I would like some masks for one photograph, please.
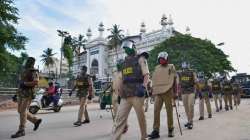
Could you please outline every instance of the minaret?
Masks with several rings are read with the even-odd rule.
[[[190,29],[188,25],[186,28],[186,33],[187,35],[191,35]]]
[[[102,21],[99,25],[98,29],[99,33],[99,38],[103,38],[103,33],[105,29],[103,24]]]
[[[90,41],[92,36],[92,32],[90,28],[88,28],[86,35],[88,39],[88,41]]]
[[[162,26],[163,31],[166,31],[166,26],[168,25],[167,18],[165,14],[164,13],[161,19],[161,22],[160,23]]]
[[[174,30],[173,24],[174,24],[173,20],[171,15],[169,15],[169,18],[167,24],[168,22],[169,28],[169,32],[172,34]]]
[[[141,23],[140,34],[145,34],[146,32],[146,26],[144,22]]]

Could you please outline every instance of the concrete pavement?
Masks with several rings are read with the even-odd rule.
[[[19,140],[51,140],[55,139],[62,140],[109,140],[112,129],[112,118],[110,112],[103,110],[99,110],[98,104],[91,104],[89,107],[89,114],[91,118],[91,123],[77,127],[72,126],[75,120],[76,122],[78,106],[69,106],[62,108],[61,112],[57,113],[45,111],[40,111],[37,116],[43,119],[42,125],[40,127],[36,132],[32,131],[33,127],[32,123],[27,123],[26,136],[18,139]],[[198,104],[198,100],[196,100],[194,126],[194,130],[188,130],[183,126],[186,121],[186,118],[182,104],[179,106],[180,118],[183,131],[183,136],[180,136],[179,129],[177,123],[176,116],[174,117],[175,125],[175,137],[170,140],[201,140],[199,139],[208,140],[250,140],[250,99],[244,99],[238,110],[228,111],[229,112],[223,111],[215,114],[214,103],[212,101],[213,111],[213,119],[208,119],[205,113],[205,121],[198,121],[199,115]],[[6,140],[10,139],[10,135],[16,131],[18,126],[18,118],[16,110],[7,110],[9,111],[0,112],[0,140]],[[138,140],[140,134],[136,116],[134,111],[132,110],[129,117],[129,131],[121,138],[125,140]],[[158,140],[163,140],[167,139],[167,119],[164,107],[161,116],[161,138]],[[146,114],[148,127],[148,133],[150,133],[152,129],[153,119],[153,105],[150,105],[149,110]]]

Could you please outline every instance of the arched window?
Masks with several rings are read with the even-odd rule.
[[[98,75],[98,67],[99,65],[97,60],[95,59],[94,59],[91,64],[90,74],[96,75],[97,73]]]

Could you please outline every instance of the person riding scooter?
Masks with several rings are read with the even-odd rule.
[[[43,98],[45,99],[46,106],[48,106],[52,101],[53,103],[53,105],[56,106],[58,102],[57,96],[56,93],[56,88],[53,83],[54,82],[49,82],[49,86],[46,90],[46,92]]]

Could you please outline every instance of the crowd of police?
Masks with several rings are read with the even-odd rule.
[[[160,137],[160,114],[163,104],[165,105],[167,116],[168,137],[174,137],[174,127],[173,110],[174,106],[177,114],[178,112],[176,104],[176,100],[182,100],[186,115],[187,122],[184,126],[189,129],[193,128],[194,109],[195,99],[199,97],[199,106],[200,116],[199,120],[204,120],[204,104],[206,104],[208,114],[208,118],[212,118],[212,113],[210,99],[214,98],[217,113],[223,109],[222,102],[222,98],[224,98],[225,105],[224,107],[227,112],[229,109],[233,110],[233,106],[237,107],[240,103],[240,97],[241,89],[239,83],[230,81],[225,75],[221,77],[215,77],[212,79],[208,79],[201,73],[196,73],[187,62],[182,62],[182,70],[178,71],[176,70],[174,65],[169,63],[168,52],[160,52],[157,59],[158,64],[155,68],[153,73],[150,75],[147,62],[148,54],[146,53],[137,54],[135,44],[131,37],[127,37],[122,43],[122,47],[127,55],[124,60],[117,61],[117,71],[113,74],[112,89],[112,103],[114,115],[114,129],[112,133],[112,140],[119,140],[124,133],[128,130],[128,117],[130,112],[133,107],[137,116],[142,140],[149,139],[155,139]],[[20,123],[18,131],[10,137],[15,138],[20,137],[25,135],[25,125],[27,119],[34,124],[34,131],[38,129],[42,121],[42,120],[30,114],[27,110],[34,95],[34,91],[35,87],[38,83],[38,71],[34,69],[35,59],[30,56],[24,64],[24,69],[21,75],[20,86],[18,92],[18,112],[20,116]],[[90,123],[90,121],[87,110],[87,100],[91,100],[93,96],[93,81],[90,75],[87,74],[87,67],[83,66],[81,69],[81,73],[76,79],[75,85],[72,91],[77,89],[77,96],[79,97],[80,105],[77,120],[74,124],[76,127],[86,123]],[[150,97],[154,99],[154,113],[153,130],[148,136],[145,112],[147,105],[145,101]],[[180,130],[181,130],[180,124],[178,122]],[[73,94],[70,91],[70,96]],[[82,119],[84,113],[84,120]]]

